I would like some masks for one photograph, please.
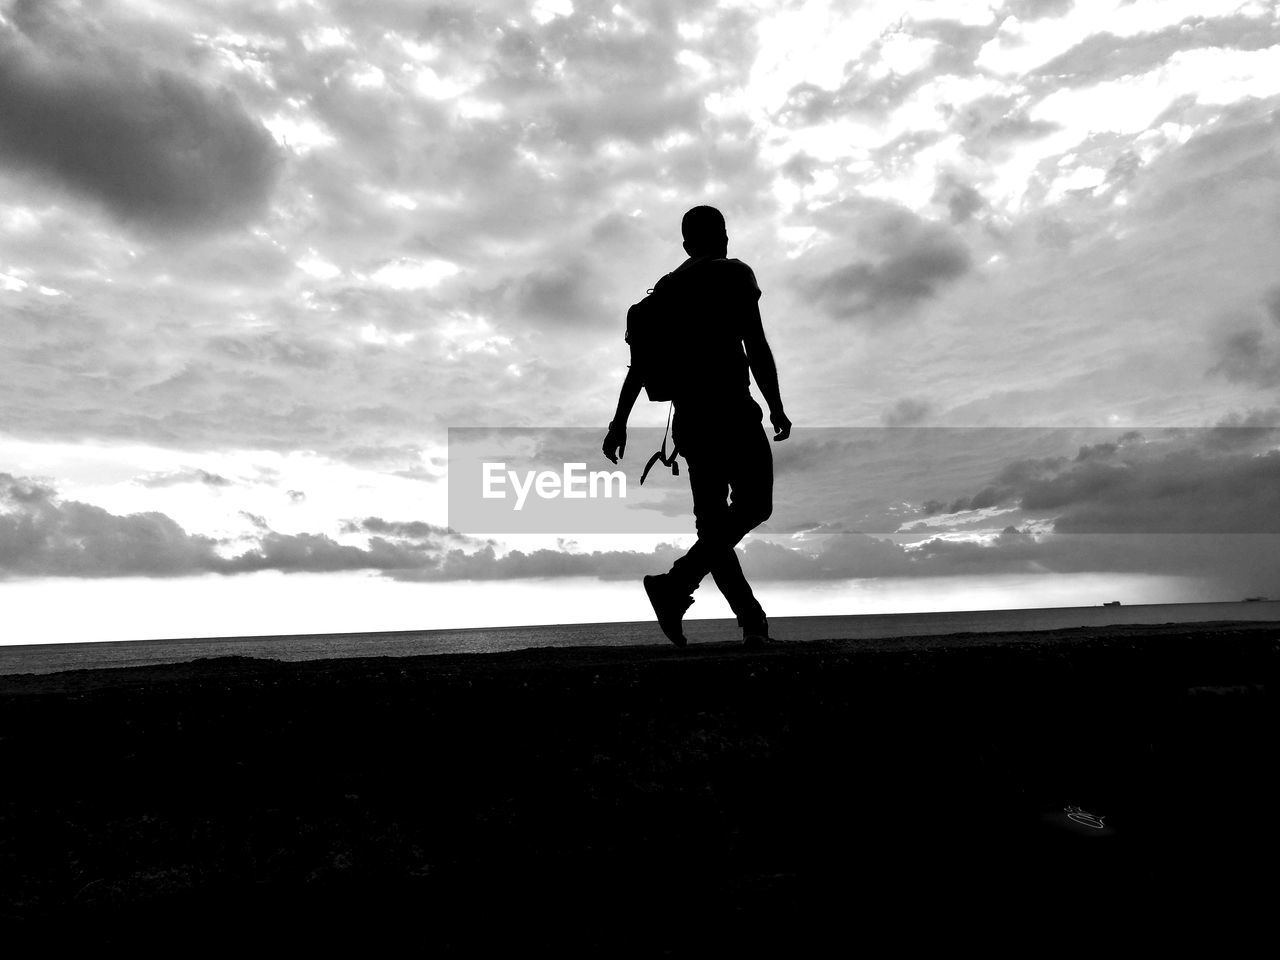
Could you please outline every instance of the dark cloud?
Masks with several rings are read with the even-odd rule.
[[[821,163],[814,158],[804,153],[797,153],[787,160],[780,169],[781,173],[793,182],[803,185],[813,183],[815,171],[821,167]]]
[[[1245,383],[1264,388],[1270,388],[1280,385],[1280,285],[1275,285],[1265,291],[1258,306],[1249,316],[1230,321],[1213,334],[1211,340],[1211,354],[1214,360],[1208,371],[1210,376],[1221,376],[1233,382]]]
[[[450,550],[437,565],[426,569],[399,571],[391,575],[396,579],[409,580],[501,580],[552,577],[595,577],[603,580],[634,579],[655,570],[655,554],[632,551],[597,551],[590,553],[569,553],[561,550],[541,549],[526,553],[515,549],[499,557],[491,545],[476,551]],[[667,553],[674,560],[673,548],[667,547]]]
[[[257,546],[236,557],[221,562],[215,569],[222,573],[240,573],[274,570],[285,572],[330,572],[373,569],[387,571],[397,571],[431,566],[434,562],[429,552],[418,546],[409,546],[374,537],[366,548],[340,544],[323,534],[302,534],[288,535],[270,531],[261,537]]]
[[[387,537],[433,543],[446,539],[476,543],[486,542],[473,539],[447,526],[439,526],[421,521],[388,521],[378,517],[369,517],[359,520],[348,520],[342,524],[342,533],[370,533]]]
[[[1117,465],[1078,470],[1029,490],[1023,498],[1024,510],[1065,509],[1053,526],[1059,532],[1207,533],[1280,533],[1280,451],[1261,455],[1209,458],[1195,451],[1185,451],[1139,467]]]
[[[922,509],[926,515],[999,506],[1014,507],[1030,515],[1051,518],[1058,533],[1211,534],[1280,533],[1280,451],[1268,448],[1278,433],[1242,417],[1238,427],[1228,421],[1212,429],[1170,431],[1148,440],[1133,432],[1117,442],[1083,446],[1075,457],[1029,458],[1008,463],[977,495],[956,499],[943,511],[939,500],[929,500]]]
[[[961,181],[953,175],[947,174],[939,178],[938,186],[932,199],[936,203],[944,204],[948,209],[952,223],[963,223],[971,219],[973,215],[987,205],[981,193],[973,186]]]
[[[1211,450],[1233,450],[1246,449],[1261,450],[1269,447],[1280,447],[1280,406],[1266,409],[1251,409],[1243,414],[1231,412],[1205,434],[1204,445]]]
[[[248,116],[239,101],[225,90],[208,89],[171,70],[147,67],[134,52],[116,51],[104,43],[67,36],[60,21],[31,15],[15,19],[28,30],[0,30],[0,162],[99,201],[123,221],[164,229],[199,230],[241,223],[261,213],[271,193],[280,164],[275,143],[260,123]],[[20,4],[18,10],[33,11],[33,4]]]
[[[1227,596],[1238,596],[1271,590],[1280,579],[1280,555],[1276,549],[1276,537],[1264,535],[1219,535],[1167,534],[1161,535],[1118,533],[1102,535],[1062,534],[1034,536],[1007,530],[987,543],[933,539],[910,552],[920,570],[936,574],[1038,573],[1057,574],[1112,572],[1192,577],[1210,584]]]
[[[1000,14],[1016,16],[1019,20],[1032,21],[1040,19],[1061,17],[1070,11],[1074,5],[1074,0],[1007,0]],[[997,15],[997,19],[1002,20],[1003,16]]]
[[[958,106],[943,108],[950,116],[952,128],[964,138],[966,151],[981,159],[999,160],[1015,145],[1022,141],[1042,137],[1059,129],[1056,123],[1044,120],[1032,120],[1028,112],[1029,106],[1024,98],[1002,95],[989,95],[974,99]]]
[[[269,570],[296,572],[375,570],[393,579],[418,581],[497,580],[574,576],[627,580],[668,567],[680,550],[664,543],[649,551],[599,551],[578,554],[560,548],[499,554],[492,543],[465,550],[450,530],[414,521],[386,521],[373,517],[346,523],[344,531],[373,533],[366,548],[342,544],[323,534],[282,534],[271,530],[261,518],[246,515],[257,527],[253,545],[232,558],[219,554],[217,540],[188,533],[168,517],[154,512],[121,516],[84,503],[59,500],[51,487],[0,473],[0,576],[165,577],[215,572],[228,575]],[[752,536],[740,550],[747,575],[762,581],[813,581],[894,576],[940,576],[969,573],[1114,571],[1201,574],[1207,570],[1235,587],[1257,592],[1280,574],[1280,554],[1269,537],[1157,537],[1119,533],[1103,537],[1057,535],[1036,537],[1010,529],[984,542],[963,542],[938,538],[908,547],[890,540],[821,526],[809,532],[814,543],[802,550]]]
[[[1210,374],[1222,376],[1231,381],[1251,384],[1263,388],[1269,388],[1280,384],[1280,350],[1272,343],[1267,331],[1259,327],[1232,331],[1220,337],[1216,346],[1218,360],[1209,370]]]
[[[87,503],[59,500],[54,489],[0,472],[0,576],[174,576],[208,571],[220,565],[213,538],[189,535],[169,517],[155,512],[119,516]]]
[[[932,412],[932,405],[926,400],[908,397],[900,399],[888,410],[882,416],[882,422],[887,426],[893,427],[914,425],[924,420]]]
[[[1280,566],[1272,537],[1137,536],[1125,534],[1103,536],[1059,535],[1033,536],[1011,528],[982,542],[935,539],[908,547],[887,539],[840,531],[817,538],[817,549],[797,549],[754,536],[738,549],[745,574],[755,582],[808,582],[891,577],[935,577],[959,575],[1112,572],[1193,575],[1212,569],[1231,589],[1255,590],[1274,585]],[[512,551],[502,556],[490,547],[471,552],[453,550],[436,566],[389,572],[393,579],[421,581],[490,580],[560,577],[592,577],[604,580],[629,580],[667,568],[680,551],[667,543],[650,551],[599,551],[575,554],[561,550]]]
[[[355,570],[408,570],[434,565],[438,546],[430,543],[394,543],[382,537],[372,537],[367,548],[343,545],[322,534],[282,534],[271,530],[261,516],[242,514],[257,530],[255,546],[230,559],[218,552],[219,542],[209,537],[189,533],[169,517],[156,511],[120,516],[94,505],[60,499],[52,487],[0,472],[0,576],[110,577],[115,576],[165,577],[211,573],[230,574],[268,570],[289,572]]]
[[[578,259],[571,263],[534,272],[507,286],[500,296],[510,312],[510,323],[515,326],[576,325],[598,323],[607,313],[595,288],[594,272],[585,259]]]
[[[151,474],[137,479],[133,482],[146,487],[163,487],[191,483],[197,483],[212,487],[227,487],[232,486],[232,481],[223,476],[200,469],[193,469]]]
[[[262,515],[252,513],[248,511],[239,511],[239,515],[246,520],[256,529],[260,531],[269,531],[270,527],[266,520]]]
[[[904,234],[887,237],[885,253],[879,259],[854,262],[798,284],[801,294],[835,319],[850,319],[877,312],[911,307],[936,295],[942,286],[962,276],[971,269],[972,261],[967,247],[957,238],[941,229],[924,225],[922,220],[920,226]]]
[[[982,542],[935,539],[911,547],[859,533],[834,533],[821,537],[816,550],[795,549],[765,539],[751,538],[739,549],[743,570],[755,582],[806,581],[996,574],[1041,574],[1099,572],[1150,573],[1208,576],[1223,588],[1249,593],[1273,588],[1280,575],[1280,552],[1276,552],[1274,536],[1159,536],[1116,534],[1104,536],[1066,535],[1033,536],[1011,528]],[[515,551],[499,556],[491,547],[472,552],[451,551],[440,565],[388,573],[392,578],[406,580],[495,580],[568,576],[627,581],[668,567],[679,551],[664,543],[650,552],[605,551],[570,553],[559,550]]]
[[[334,364],[337,352],[331,345],[315,338],[290,334],[283,331],[272,331],[266,333],[236,336],[230,335],[215,335],[206,342],[212,354],[224,356],[239,363],[251,363],[269,367],[295,367],[307,370],[322,370]]]

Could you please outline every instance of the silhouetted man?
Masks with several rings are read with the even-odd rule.
[[[679,334],[669,346],[670,359],[680,367],[674,395],[673,440],[688,466],[698,538],[667,574],[644,577],[644,585],[664,634],[679,647],[686,644],[681,621],[700,582],[709,572],[735,614],[748,648],[769,642],[767,618],[743,574],[735,548],[744,535],[771,515],[773,478],[772,457],[760,407],[750,396],[748,369],[768,405],[776,442],[788,438],[792,426],[783,409],[774,359],[763,330],[758,301],[761,294],[752,269],[740,260],[727,258],[727,232],[721,212],[707,205],[690,209],[682,219],[683,246],[689,258],[656,285],[680,310]],[[627,419],[644,381],[634,361],[623,383],[614,419],[603,444],[603,452],[614,464],[625,450]]]

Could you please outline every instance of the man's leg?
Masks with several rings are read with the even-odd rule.
[[[720,556],[721,547],[716,546],[725,534],[728,505],[726,501],[729,485],[722,458],[714,455],[706,456],[704,449],[692,457],[685,455],[694,503],[694,511],[698,539],[685,555],[677,559],[667,574],[643,577],[643,583],[663,633],[678,647],[684,647],[687,641],[683,633],[682,622],[683,615],[693,600],[691,595]]]
[[[725,457],[719,451],[704,449],[685,455],[693,503],[697,540],[684,555],[674,562],[668,576],[672,584],[682,592],[690,594],[697,589],[703,579],[722,558],[722,548],[729,535],[729,474]]]
[[[771,515],[773,477],[771,448],[762,427],[747,431],[734,459],[729,481],[732,492],[728,512],[735,518],[730,520],[730,528],[743,530],[740,538]],[[718,588],[725,597],[745,635],[768,633],[766,616],[744,575],[735,549],[732,545],[712,568],[711,573]]]
[[[742,571],[736,549],[731,547],[720,563],[712,568],[711,574],[716,585],[729,604],[744,634],[763,631],[767,620],[765,612],[755,597]]]
[[[772,504],[772,455],[763,428],[753,425],[737,435],[737,443],[727,443],[686,456],[699,540],[673,565],[670,575],[673,583],[690,594],[694,590],[709,571],[744,630],[762,628],[764,613],[747,583],[734,548],[744,535],[770,516]],[[731,487],[733,497],[726,503]]]

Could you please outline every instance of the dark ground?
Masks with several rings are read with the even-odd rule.
[[[0,817],[0,918],[7,943],[240,948],[414,948],[423,953],[581,952],[605,957],[625,954],[808,955],[819,940],[853,948],[874,931],[905,943],[923,935],[994,937],[1025,924],[1075,926],[1104,913],[1176,930],[1186,903],[1230,929],[1270,914],[1276,888],[1277,624],[1195,624],[859,643],[830,641],[746,653],[726,646],[548,649],[501,654],[284,663],[244,658],[0,679]],[[1069,819],[1068,805],[1103,821],[1101,830]]]

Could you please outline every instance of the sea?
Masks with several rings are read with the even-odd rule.
[[[0,676],[185,662],[203,658],[237,656],[292,661],[361,657],[391,657],[498,652],[535,648],[602,646],[616,647],[667,644],[652,621],[379,632],[169,639],[0,646]],[[1050,630],[1111,625],[1178,624],[1218,621],[1275,621],[1280,627],[1280,601],[1259,601],[1017,609],[978,611],[770,618],[770,634],[785,643],[833,639],[874,641],[894,638]],[[686,620],[685,625],[690,644],[737,641],[739,636],[734,620]]]

